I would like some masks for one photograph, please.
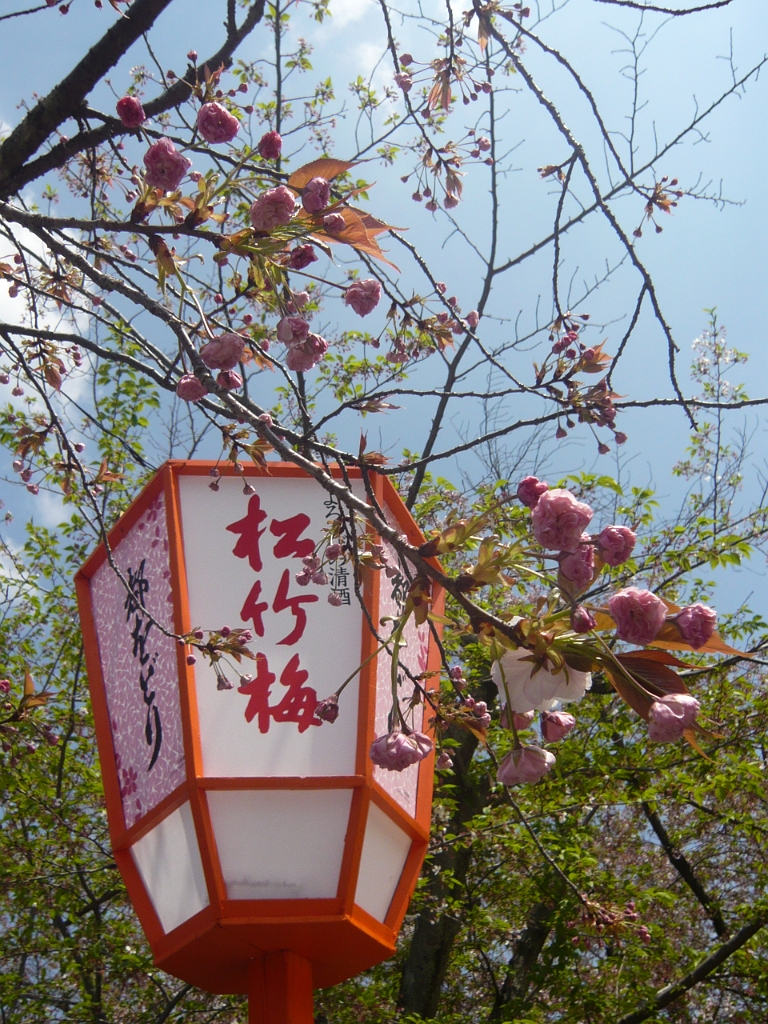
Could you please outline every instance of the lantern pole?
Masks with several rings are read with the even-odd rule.
[[[290,951],[280,951],[265,954],[250,961],[248,973],[249,1024],[314,1024],[312,967],[310,961]]]

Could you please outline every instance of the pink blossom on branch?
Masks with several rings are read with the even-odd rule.
[[[228,390],[238,390],[242,387],[243,383],[242,377],[233,370],[221,370],[216,379],[219,386]]]
[[[124,96],[116,104],[117,113],[124,127],[131,129],[140,127],[146,119],[146,115],[140,101],[135,96]]]
[[[233,333],[227,333],[211,340],[200,350],[200,357],[208,368],[219,370],[233,370],[243,358],[245,345],[244,339],[240,335]]]
[[[400,772],[411,765],[427,757],[434,747],[430,738],[419,732],[415,732],[408,734],[396,730],[375,739],[370,749],[370,758],[374,764],[387,770]]]
[[[509,752],[501,761],[497,774],[497,781],[506,785],[511,785],[536,782],[550,771],[557,759],[551,752],[536,746],[523,746]]]
[[[231,142],[239,132],[240,126],[238,119],[218,103],[213,102],[204,104],[199,111],[197,119],[197,127],[204,140],[212,144]]]
[[[410,74],[404,72],[400,73],[395,73],[394,78],[395,82],[404,93],[408,93],[411,89],[413,85],[413,81]]]
[[[559,564],[560,573],[564,579],[566,585],[564,589],[568,589],[574,594],[582,591],[588,587],[594,576],[594,549],[587,534],[583,534],[581,546],[574,552],[561,554]]]
[[[518,500],[524,505],[530,508],[534,508],[538,502],[541,495],[549,489],[547,483],[539,480],[534,476],[526,476],[519,484],[516,492]]]
[[[331,184],[323,177],[315,177],[310,180],[304,188],[302,195],[302,204],[305,210],[311,214],[316,214],[329,205]]]
[[[279,133],[275,131],[270,131],[263,135],[259,142],[257,147],[259,154],[263,159],[276,160],[280,157],[282,146],[282,139]]]
[[[662,697],[651,705],[648,721],[648,738],[654,742],[673,742],[682,738],[684,731],[694,726],[700,706],[698,701],[689,694],[673,694]]]
[[[368,315],[379,303],[381,296],[381,285],[376,279],[366,279],[361,281],[355,281],[346,290],[344,298],[345,304],[351,307],[361,317]]]
[[[597,622],[595,617],[585,605],[578,605],[571,614],[571,627],[575,633],[586,633],[595,628]]]
[[[290,347],[286,356],[286,364],[289,369],[295,372],[306,372],[312,369],[322,358],[328,349],[328,343],[325,339],[318,335],[310,333],[304,342]]]
[[[630,643],[644,645],[651,643],[657,635],[667,615],[667,610],[663,601],[650,591],[632,587],[621,590],[611,597],[608,603],[609,612],[616,624],[618,637]]]
[[[532,516],[532,527],[535,538],[544,548],[570,552],[576,552],[581,543],[582,534],[592,518],[594,512],[588,504],[578,501],[572,493],[564,489],[552,489],[543,493],[536,504]]]
[[[298,245],[289,252],[288,266],[291,269],[299,271],[305,268],[318,259],[313,246],[310,244]]]
[[[172,142],[166,138],[161,138],[150,146],[143,158],[146,169],[145,178],[148,185],[168,191],[174,191],[179,185],[191,165],[191,161],[178,152]]]
[[[323,221],[323,225],[326,231],[331,234],[337,234],[343,231],[347,225],[343,214],[334,211],[324,216]]]
[[[277,227],[287,225],[292,218],[295,208],[296,200],[293,192],[285,186],[278,186],[261,194],[252,205],[250,209],[250,219],[255,230],[267,233]]]
[[[573,715],[565,712],[543,712],[541,716],[541,729],[543,739],[548,743],[561,741],[574,728],[576,721]]]
[[[683,608],[677,615],[672,617],[677,626],[684,641],[696,651],[707,643],[714,633],[717,616],[716,611],[700,603]]]
[[[636,540],[636,534],[627,527],[613,525],[604,528],[597,537],[597,544],[600,555],[604,562],[613,567],[623,564],[630,556],[634,548]]]
[[[298,344],[306,340],[308,336],[310,326],[307,320],[301,317],[291,316],[284,317],[278,322],[277,329],[277,336],[278,340],[285,344],[289,345]]]
[[[188,402],[194,402],[198,401],[205,396],[208,392],[203,383],[197,377],[192,374],[185,374],[179,380],[176,387],[176,392],[179,398]]]

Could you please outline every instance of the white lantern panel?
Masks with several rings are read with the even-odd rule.
[[[399,772],[389,771],[378,766],[374,767],[374,780],[409,814],[415,818],[420,763],[416,763]],[[408,584],[396,551],[388,542],[383,545],[391,565],[399,570],[391,578],[382,574],[380,580],[381,591],[379,617],[388,616],[395,618],[401,614],[407,597]],[[412,616],[404,629],[404,646],[399,653],[400,666],[406,666],[414,677],[427,670],[430,632],[428,622],[417,627]],[[383,652],[377,662],[375,724],[376,737],[388,732],[388,717],[392,707],[391,658]],[[415,684],[402,670],[398,673],[399,703],[410,728],[420,731],[424,724],[424,704],[418,704],[414,709],[408,709]],[[387,518],[395,525],[394,517],[390,514]]]
[[[331,586],[300,586],[294,578],[304,567],[302,558],[313,551],[334,509],[325,492],[312,479],[249,476],[255,495],[242,494],[242,478],[222,478],[218,493],[208,487],[208,478],[181,474],[179,482],[191,625],[205,629],[248,628],[255,634],[251,649],[259,654],[256,663],[245,659],[238,671],[255,679],[243,684],[234,676],[235,689],[218,691],[211,665],[199,658],[195,671],[204,775],[211,777],[333,776],[354,774],[358,718],[358,685],[345,690],[341,715],[332,726],[313,719],[316,702],[330,695],[360,665],[363,616],[353,590],[352,573],[348,569],[325,567],[331,578]],[[345,603],[336,608],[327,602],[333,586]]]
[[[222,873],[226,886],[228,898],[236,900],[334,898],[337,892],[352,795],[351,790],[291,790],[225,791],[208,791],[208,802]]]
[[[355,903],[383,924],[411,848],[411,838],[377,806],[371,802],[369,808],[355,897]]]
[[[182,727],[178,687],[177,649],[174,640],[161,632],[151,619],[173,631],[168,535],[163,495],[157,497],[114,549],[113,558],[131,589],[130,594],[106,560],[98,569],[90,582],[93,611],[126,827],[130,827],[185,781]]]
[[[190,804],[186,802],[131,846],[131,853],[164,931],[168,933],[209,905],[209,901]]]

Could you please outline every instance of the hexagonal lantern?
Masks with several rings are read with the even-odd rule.
[[[218,492],[209,487],[213,462],[167,462],[114,528],[78,574],[76,579],[112,844],[119,867],[159,968],[214,993],[250,993],[251,1021],[312,1021],[312,988],[333,985],[389,957],[419,873],[429,834],[433,757],[397,773],[374,767],[367,754],[373,738],[387,731],[391,700],[390,657],[378,648],[356,595],[351,564],[330,563],[330,586],[299,586],[295,579],[334,513],[334,501],[313,479],[289,464],[270,464],[268,473],[249,466],[241,476],[222,469]],[[188,664],[189,649],[166,634],[219,629],[224,625],[252,630],[257,659],[242,665],[254,677],[222,690],[208,660]],[[361,593],[373,622],[401,611],[407,589],[394,550],[386,543],[390,572],[366,570]],[[414,676],[440,667],[427,623],[418,627],[410,620],[400,660]],[[393,526],[418,545],[424,539],[387,478],[373,476],[374,497]],[[337,722],[319,724],[313,713],[318,701],[330,694],[363,663],[358,680],[345,689]],[[413,688],[405,676],[400,687],[404,708]],[[350,474],[357,494],[366,494],[359,474]]]

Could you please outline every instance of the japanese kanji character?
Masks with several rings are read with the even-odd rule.
[[[238,691],[250,696],[245,712],[245,718],[248,723],[258,715],[258,723],[260,732],[264,733],[268,732],[271,712],[269,706],[270,688],[277,678],[269,669],[266,655],[257,652],[256,659],[256,676],[248,682],[239,686]]]
[[[295,654],[288,663],[281,674],[280,681],[281,685],[287,687],[287,691],[277,705],[270,706],[269,701],[272,686],[276,679],[275,674],[269,670],[266,656],[259,652],[256,661],[257,674],[255,678],[239,687],[239,692],[250,696],[245,712],[245,719],[249,722],[258,716],[259,732],[268,733],[271,718],[277,722],[294,722],[298,725],[300,734],[312,725],[321,725],[320,720],[315,717],[315,710],[318,704],[316,692],[313,688],[303,686],[308,678],[308,672],[300,667],[299,655]]]
[[[252,621],[255,633],[260,637],[264,637],[263,613],[268,610],[268,602],[258,602],[261,595],[261,582],[257,580],[251,589],[244,603],[240,613],[242,621]]]
[[[315,546],[313,541],[307,538],[299,540],[299,535],[310,525],[310,518],[306,514],[300,513],[283,521],[273,520],[270,526],[270,532],[275,536],[283,538],[274,545],[274,555],[278,558],[283,558],[291,556],[303,558],[313,554]]]
[[[288,590],[290,579],[290,570],[286,569],[283,574],[271,609],[277,613],[289,608],[296,619],[294,630],[277,643],[284,645],[293,645],[300,639],[304,632],[307,620],[306,612],[300,605],[307,603],[313,603],[318,601],[318,596],[314,594],[299,595],[292,598],[288,598]]]
[[[246,517],[227,526],[226,530],[241,535],[233,550],[233,554],[239,558],[247,558],[251,567],[257,571],[261,571],[263,566],[260,551],[260,538],[266,530],[257,528],[267,517],[267,513],[261,509],[260,497],[257,493],[249,501]]]

